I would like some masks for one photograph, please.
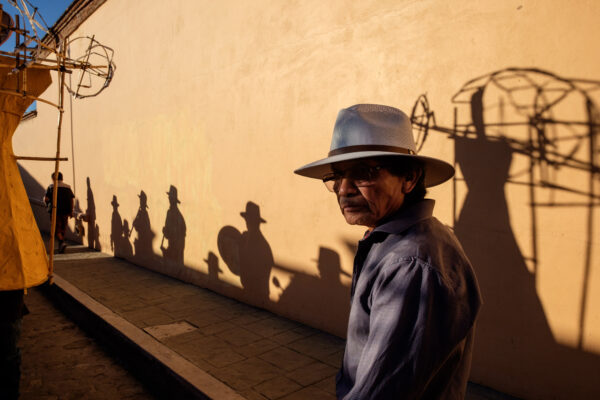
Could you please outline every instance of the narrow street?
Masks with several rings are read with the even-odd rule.
[[[40,289],[35,288],[28,291],[25,301],[31,313],[24,317],[20,346],[22,350],[21,385],[21,400],[90,399],[107,400],[116,399],[139,400],[156,398],[116,360],[109,355],[95,341],[64,315],[42,294]]]

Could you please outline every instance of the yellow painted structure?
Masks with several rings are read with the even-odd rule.
[[[23,81],[22,72],[12,73],[10,67],[0,67],[0,210],[0,291],[29,288],[44,283],[48,278],[48,263],[46,251],[30,206],[13,151],[12,139],[21,118],[32,101],[28,98],[12,94]],[[47,89],[51,82],[49,72],[41,70],[27,70],[26,74],[27,90],[30,95],[37,96]],[[0,63],[11,63],[11,59],[0,57]]]
[[[92,247],[117,254],[139,264],[287,316],[339,335],[344,336],[353,251],[363,228],[346,226],[333,198],[319,182],[294,175],[293,169],[326,155],[337,110],[361,102],[389,104],[410,112],[424,92],[432,113],[421,153],[456,163],[456,180],[432,189],[429,196],[437,200],[435,216],[455,228],[480,278],[484,301],[477,333],[471,380],[523,398],[599,398],[600,357],[600,199],[599,156],[600,58],[595,41],[600,35],[600,2],[590,0],[504,1],[270,1],[147,1],[143,3],[108,0],[70,36],[93,34],[115,50],[116,73],[109,89],[97,97],[72,102],[67,111],[62,153],[71,160],[60,168],[90,220],[84,241]],[[43,156],[55,145],[48,129],[56,122],[56,112],[38,103],[38,116],[21,124],[13,142],[17,152]],[[51,172],[47,166],[25,161],[20,165],[45,188]]]

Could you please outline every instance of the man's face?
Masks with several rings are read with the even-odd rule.
[[[333,170],[344,175],[335,187],[335,191],[341,211],[349,225],[361,225],[373,228],[384,218],[394,213],[402,206],[406,194],[413,189],[416,179],[408,179],[393,175],[385,169],[372,170],[371,179],[360,181],[353,179],[353,171],[360,171],[370,167],[377,167],[378,163],[372,159],[367,159],[333,164]]]

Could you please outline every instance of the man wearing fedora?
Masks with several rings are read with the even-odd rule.
[[[323,180],[327,188],[336,195],[342,213],[348,224],[367,226],[367,232],[359,243],[354,262],[347,340],[342,366],[337,376],[336,391],[339,399],[464,399],[470,365],[475,322],[481,303],[481,298],[477,281],[469,261],[452,231],[432,216],[434,201],[425,198],[426,188],[443,183],[453,176],[455,168],[443,161],[415,154],[415,146],[410,119],[398,109],[381,105],[359,104],[340,111],[334,129],[329,156],[295,170],[300,175]]]

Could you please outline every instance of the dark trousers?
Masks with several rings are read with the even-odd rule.
[[[9,400],[18,399],[19,395],[20,368],[21,362],[21,352],[17,345],[21,330],[21,319],[12,322],[0,321],[0,398]]]

